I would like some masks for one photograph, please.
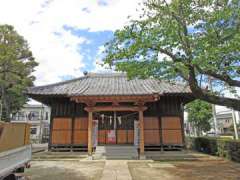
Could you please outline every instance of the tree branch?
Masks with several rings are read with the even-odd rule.
[[[240,81],[232,79],[229,75],[225,74],[222,75],[214,72],[211,70],[204,70],[200,68],[200,67],[196,65],[197,66],[195,66],[198,71],[203,74],[212,76],[213,77],[225,82],[231,86],[233,86],[240,87]]]
[[[189,71],[189,80],[188,78],[190,88],[194,96],[199,99],[209,102],[213,104],[221,105],[229,107],[234,109],[240,111],[240,100],[231,98],[224,97],[220,97],[209,93],[201,89],[198,85],[197,79],[196,78],[195,71],[193,66],[189,65],[188,67]]]

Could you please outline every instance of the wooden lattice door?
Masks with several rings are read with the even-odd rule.
[[[97,120],[98,118],[98,144],[133,144],[134,142],[134,120],[136,120],[136,117],[131,115],[130,116],[126,116],[126,114],[119,112],[116,113],[116,118],[114,118],[113,114],[108,115],[98,114],[96,118]]]

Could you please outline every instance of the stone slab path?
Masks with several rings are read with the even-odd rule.
[[[101,180],[132,180],[132,178],[130,172],[128,168],[128,164],[126,160],[107,160],[105,164],[105,165],[102,176]]]

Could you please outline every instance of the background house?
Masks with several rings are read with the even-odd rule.
[[[48,141],[49,135],[50,116],[51,112],[50,108],[42,104],[36,105],[27,104],[23,106],[23,108],[17,113],[12,115],[12,121],[10,122],[18,122],[16,123],[26,122],[31,124],[31,139],[33,143],[43,143]]]
[[[224,134],[234,133],[233,132],[233,123],[232,110],[230,109],[223,109],[225,110],[217,111],[216,116],[217,121],[217,125],[219,132],[219,133]],[[234,111],[236,119],[237,124],[239,124],[240,114],[238,111]]]
[[[230,109],[226,107],[220,106],[216,106],[216,117],[218,133],[221,134],[234,134],[233,123],[233,116],[232,109]],[[196,136],[196,134],[194,126],[190,123],[188,121],[188,114],[186,111],[184,114],[185,123],[184,121],[184,126],[186,135],[192,136]],[[240,124],[240,112],[238,111],[234,111],[235,116],[237,125],[239,126]],[[211,124],[212,128],[210,131],[210,132],[214,133],[214,123],[212,120]],[[240,133],[239,131],[238,133]]]

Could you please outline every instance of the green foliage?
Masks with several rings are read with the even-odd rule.
[[[32,52],[30,51],[26,40],[16,32],[12,26],[8,25],[0,25],[0,97],[3,108],[2,111],[2,119],[9,122],[10,117],[10,113],[14,113],[16,111],[26,102],[27,98],[23,93],[27,87],[32,85],[35,78],[31,75],[34,70],[34,68],[37,64],[32,55]]]
[[[220,138],[208,137],[199,137],[195,138],[191,137],[192,138],[188,137],[187,139],[186,137],[187,143],[191,146],[188,146],[188,148],[209,154],[218,156],[226,158],[233,161],[240,162],[240,150],[239,152],[240,146],[240,141],[238,140],[224,139]]]
[[[206,102],[200,100],[196,100],[192,102],[187,104],[186,109],[188,113],[188,120],[199,132],[201,131],[205,131],[205,132],[210,130],[211,128],[210,119],[211,121],[212,115],[212,108],[210,104]]]
[[[195,146],[196,150],[201,151],[199,152],[203,152],[213,155],[217,155],[217,142],[216,138],[210,138],[198,137],[200,138],[196,138],[195,141]]]
[[[240,87],[240,83],[239,79],[240,73],[239,59],[240,35],[240,14],[239,1],[235,0],[232,1],[224,0],[217,1],[213,0],[203,0],[199,1],[187,0],[172,0],[169,4],[164,0],[149,0],[144,3],[141,17],[137,20],[132,20],[129,25],[120,30],[116,31],[112,40],[105,45],[106,52],[105,63],[113,66],[120,71],[126,71],[130,77],[138,77],[142,78],[151,77],[170,80],[174,81],[181,80],[188,83],[195,97],[211,103],[228,106],[240,111],[239,100],[236,99],[225,98],[220,95],[221,91],[227,88],[232,90],[236,87]],[[205,91],[208,76],[213,80],[214,92]]]
[[[234,132],[234,125],[232,124],[229,128],[230,131],[233,132]],[[237,130],[240,131],[240,124],[237,124]]]

